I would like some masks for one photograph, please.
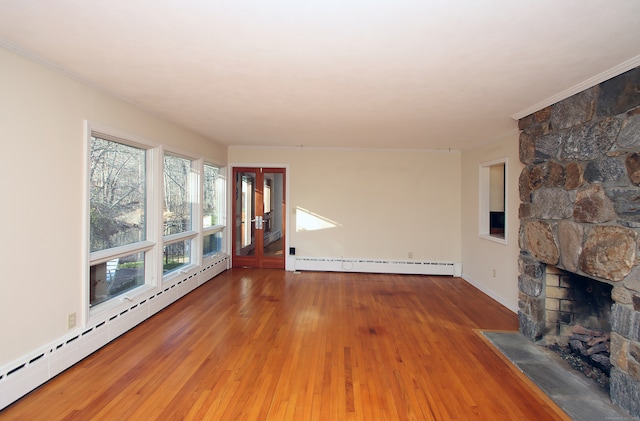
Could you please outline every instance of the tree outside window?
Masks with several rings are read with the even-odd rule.
[[[144,284],[145,253],[136,246],[146,240],[146,150],[98,137],[92,135],[90,147],[90,251],[92,255],[90,267],[90,306],[95,305]]]

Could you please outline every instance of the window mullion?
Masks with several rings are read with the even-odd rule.
[[[198,232],[193,230],[189,230],[191,231],[187,231],[170,235],[164,237],[163,242],[164,245],[170,244],[175,242],[182,241],[196,237],[198,234]]]
[[[206,235],[215,233],[224,230],[225,226],[223,225],[214,225],[214,226],[203,228],[203,235]]]
[[[147,234],[149,239],[160,245],[163,237],[163,220],[162,216],[163,202],[163,197],[162,193],[163,185],[163,163],[164,149],[162,145],[158,147],[148,151],[149,157],[149,164],[147,168],[149,173],[148,182],[148,192],[147,203],[148,211]],[[149,262],[146,268],[146,275],[152,285],[158,286],[162,277],[163,248],[158,245],[149,256]]]
[[[128,255],[149,250],[155,246],[155,243],[150,241],[145,241],[136,243],[90,253],[90,265],[100,264],[100,263]]]
[[[192,203],[192,231],[195,232],[195,237],[192,242],[192,262],[198,264],[202,262],[202,235],[203,207],[203,189],[204,167],[204,160],[201,158],[192,162],[192,174],[190,182],[192,187],[191,195]]]

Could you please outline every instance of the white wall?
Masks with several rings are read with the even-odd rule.
[[[288,164],[290,171],[290,241],[289,245],[296,247],[297,256],[314,257],[375,258],[406,259],[411,251],[415,260],[450,261],[459,262],[461,258],[460,232],[461,204],[461,156],[459,152],[379,150],[353,150],[301,148],[231,148],[229,150],[229,164]],[[314,229],[303,221],[305,217],[327,227],[323,229]]]
[[[462,159],[462,246],[463,278],[513,311],[517,311],[518,291],[518,257],[519,253],[518,238],[519,222],[518,217],[519,201],[518,182],[520,173],[523,167],[519,161],[517,124],[515,121],[513,134],[487,145],[463,152]],[[485,239],[479,237],[479,164],[508,157],[508,168],[506,176],[507,190],[507,245]]]
[[[226,164],[226,148],[162,120],[128,103],[84,85],[6,50],[0,48],[0,173],[2,200],[0,215],[3,238],[1,249],[2,271],[0,277],[0,367],[25,354],[54,340],[67,332],[67,315],[71,313],[83,314],[84,301],[82,291],[85,275],[82,270],[83,238],[84,164],[84,119],[160,143],[174,146],[194,154],[204,156],[220,164]]]

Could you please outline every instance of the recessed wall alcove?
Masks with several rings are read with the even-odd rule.
[[[597,311],[608,313],[611,336],[610,352],[611,372],[610,394],[612,401],[640,419],[640,273],[638,248],[640,228],[640,68],[636,68],[537,112],[520,120],[520,160],[525,166],[519,178],[520,205],[519,314],[520,332],[533,341],[561,340],[563,327],[550,319],[567,316],[548,307],[562,304],[562,299],[553,304],[547,299],[550,294],[562,293],[560,285],[547,285],[556,278],[547,274],[548,267],[561,273],[573,273],[595,282],[589,289],[610,290],[611,308]],[[582,281],[588,286],[590,281]]]

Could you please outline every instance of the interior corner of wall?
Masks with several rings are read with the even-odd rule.
[[[460,262],[454,262],[454,271],[453,276],[456,277],[461,277],[462,275],[462,263]]]

